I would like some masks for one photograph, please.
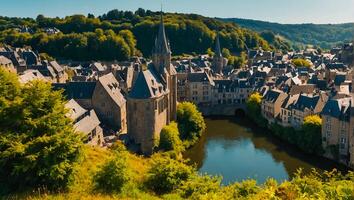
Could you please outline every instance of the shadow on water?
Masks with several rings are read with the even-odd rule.
[[[244,117],[210,117],[206,118],[207,130],[196,145],[190,149],[185,153],[185,157],[190,159],[193,164],[194,162],[200,171],[215,175],[223,175],[224,179],[229,181],[241,180],[237,177],[243,177],[245,172],[251,173],[253,169],[255,173],[263,174],[263,176],[279,176],[278,180],[286,179],[293,176],[298,169],[302,168],[304,173],[309,173],[314,168],[318,170],[331,170],[335,167],[341,171],[346,171],[346,167],[338,164],[333,161],[317,156],[305,154],[300,149],[281,140],[272,135],[268,130],[260,128]],[[265,178],[258,178],[258,182],[263,182]],[[234,169],[227,169],[228,166]],[[247,161],[248,158],[253,161]],[[225,166],[220,164],[221,161]]]

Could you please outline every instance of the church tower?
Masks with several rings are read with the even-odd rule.
[[[215,48],[215,53],[213,59],[213,68],[214,73],[222,74],[222,72],[224,65],[224,59],[222,55],[221,50],[219,38],[219,32],[216,37]]]
[[[162,11],[161,11],[159,28],[157,36],[155,40],[155,45],[152,52],[152,63],[157,73],[161,76],[167,87],[170,93],[169,96],[168,117],[167,122],[174,121],[176,120],[177,106],[177,73],[174,67],[171,63],[171,54],[170,45],[168,41],[166,36],[164,24]]]
[[[171,63],[171,52],[169,44],[166,37],[164,24],[162,12],[161,12],[159,29],[155,40],[155,44],[152,53],[152,60],[155,70],[161,74],[165,73],[164,69],[170,67]]]

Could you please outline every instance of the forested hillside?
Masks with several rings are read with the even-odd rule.
[[[113,10],[101,16],[96,17],[90,14],[88,16],[80,15],[68,16],[64,18],[50,18],[40,15],[35,19],[29,18],[16,18],[0,17],[0,42],[19,47],[26,45],[31,46],[40,52],[45,52],[52,56],[65,59],[84,60],[124,60],[134,55],[138,55],[142,53],[145,56],[149,56],[151,52],[160,18],[160,13],[142,9],[138,9],[137,12]],[[220,39],[222,47],[228,49],[233,53],[237,54],[249,48],[256,48],[261,47],[266,50],[274,49],[275,47],[271,45],[256,32],[241,28],[233,23],[225,22],[193,14],[178,14],[166,13],[164,19],[167,33],[171,46],[174,55],[200,53],[204,53],[210,48],[214,47],[214,39],[218,29],[220,32]],[[58,28],[62,33],[49,35],[44,30],[51,27]],[[30,28],[31,32],[22,32],[17,29],[22,27],[26,27]],[[287,47],[276,45],[276,48],[286,49]]]
[[[354,23],[338,24],[281,24],[255,20],[232,18],[222,19],[225,21],[232,22],[236,23],[242,27],[250,29],[259,32],[267,31],[271,31],[284,37],[289,40],[294,44],[298,46],[311,45],[316,45],[322,48],[330,48],[340,43],[351,41],[354,39]]]

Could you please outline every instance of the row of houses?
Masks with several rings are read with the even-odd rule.
[[[195,102],[200,108],[206,107],[214,111],[219,105],[233,109],[239,109],[239,105],[244,105],[250,95],[254,92],[259,92],[263,97],[261,105],[262,116],[270,123],[277,123],[285,127],[301,128],[306,117],[312,115],[320,115],[323,121],[322,132],[323,147],[326,151],[325,156],[353,167],[354,163],[354,131],[353,116],[354,70],[349,60],[353,61],[353,44],[346,44],[332,52],[318,53],[314,48],[298,52],[289,52],[285,54],[270,52],[266,52],[262,50],[252,50],[248,52],[249,60],[248,65],[240,69],[234,69],[223,62],[214,62],[221,60],[220,43],[216,41],[216,58],[211,58],[207,55],[202,55],[197,57],[179,60],[174,62],[178,73],[178,100]],[[291,61],[298,58],[305,59],[310,63],[311,67],[295,66]],[[333,147],[339,150],[334,157],[331,153]],[[234,104],[234,108],[229,106]]]

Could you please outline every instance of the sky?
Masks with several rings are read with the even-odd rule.
[[[163,5],[163,10],[168,12],[193,13],[211,17],[229,17],[253,19],[283,23],[320,23],[324,24],[331,23],[335,23],[354,22],[354,0],[0,0],[0,16],[23,17],[35,17],[40,14],[51,17],[61,17],[74,14],[86,14],[91,13],[95,15],[101,15],[112,9],[127,10],[135,11],[139,7],[155,11],[160,10],[161,4]]]

